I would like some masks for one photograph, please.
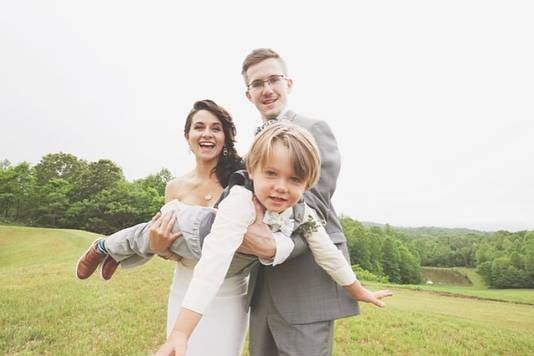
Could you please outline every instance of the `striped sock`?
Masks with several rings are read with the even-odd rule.
[[[108,252],[105,247],[104,243],[104,239],[100,239],[102,240],[99,240],[96,246],[96,249],[98,253],[107,255],[108,253]]]

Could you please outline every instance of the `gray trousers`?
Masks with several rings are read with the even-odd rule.
[[[251,356],[330,356],[332,353],[334,328],[334,320],[303,324],[293,324],[289,323],[284,319],[276,308],[272,300],[270,291],[266,293],[258,293],[259,297],[253,303],[250,317],[249,332],[249,350]],[[268,283],[265,283],[259,278],[256,288],[269,288]]]
[[[214,209],[193,205],[188,205],[174,200],[161,207],[161,213],[173,212],[177,218],[172,229],[172,233],[181,232],[182,236],[172,243],[169,250],[177,256],[194,260],[199,260],[201,256],[201,249],[204,238],[208,235],[216,213]],[[106,249],[112,258],[126,268],[134,267],[144,264],[154,256],[154,252],[150,248],[149,241],[149,232],[152,222],[139,224],[119,231],[105,238],[104,243]],[[258,259],[253,256],[236,253],[228,270],[227,277],[248,273],[254,264],[258,263]]]
[[[170,212],[176,215],[177,218],[172,229],[173,233],[182,232],[182,237],[173,242],[169,249],[175,255],[194,260],[199,260],[201,253],[201,242],[200,240],[201,230],[207,230],[206,224],[211,223],[215,214],[213,209],[197,206],[184,204],[176,200],[174,200],[164,205],[161,209],[162,214]],[[149,245],[149,233],[152,222],[138,224],[132,227],[121,230],[105,238],[104,243],[105,247],[109,254],[115,261],[120,262],[123,267],[133,267],[146,263],[154,254]],[[206,231],[203,235],[207,235]]]

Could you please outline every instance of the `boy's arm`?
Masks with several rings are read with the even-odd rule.
[[[305,218],[308,222],[304,224],[314,224],[313,232],[304,233],[306,241],[317,264],[327,272],[339,285],[344,286],[350,285],[356,281],[356,277],[351,267],[339,249],[333,243],[317,216],[314,210],[305,205]]]
[[[202,255],[194,270],[193,276],[181,306],[203,315],[205,310],[217,293],[225,277],[231,262],[236,251],[242,242],[247,227],[254,221],[255,213],[254,206],[252,202],[252,192],[240,186],[234,186],[227,197],[219,204],[218,211],[212,226],[211,231],[205,239],[202,248]]]
[[[342,286],[353,299],[359,301],[368,302],[380,307],[384,307],[384,302],[380,299],[393,295],[389,290],[381,290],[376,292],[372,292],[363,287],[356,277],[351,267],[338,248],[334,244],[319,221],[315,212],[306,205],[306,216],[310,216],[318,228],[314,231],[305,235],[311,251],[317,264],[323,268],[338,284]]]

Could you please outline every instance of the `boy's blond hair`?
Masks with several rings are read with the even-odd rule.
[[[307,130],[292,123],[286,120],[274,122],[262,130],[256,137],[248,154],[245,159],[246,167],[249,172],[253,172],[255,169],[264,167],[272,154],[273,145],[278,142],[284,145],[289,151],[292,167],[296,175],[306,183],[306,189],[313,187],[319,179],[321,162],[319,152],[314,138]]]

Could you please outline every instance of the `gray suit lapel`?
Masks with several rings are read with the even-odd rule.
[[[281,120],[285,119],[286,120],[293,121],[295,119],[296,115],[296,113],[290,110],[287,111],[278,118]]]

